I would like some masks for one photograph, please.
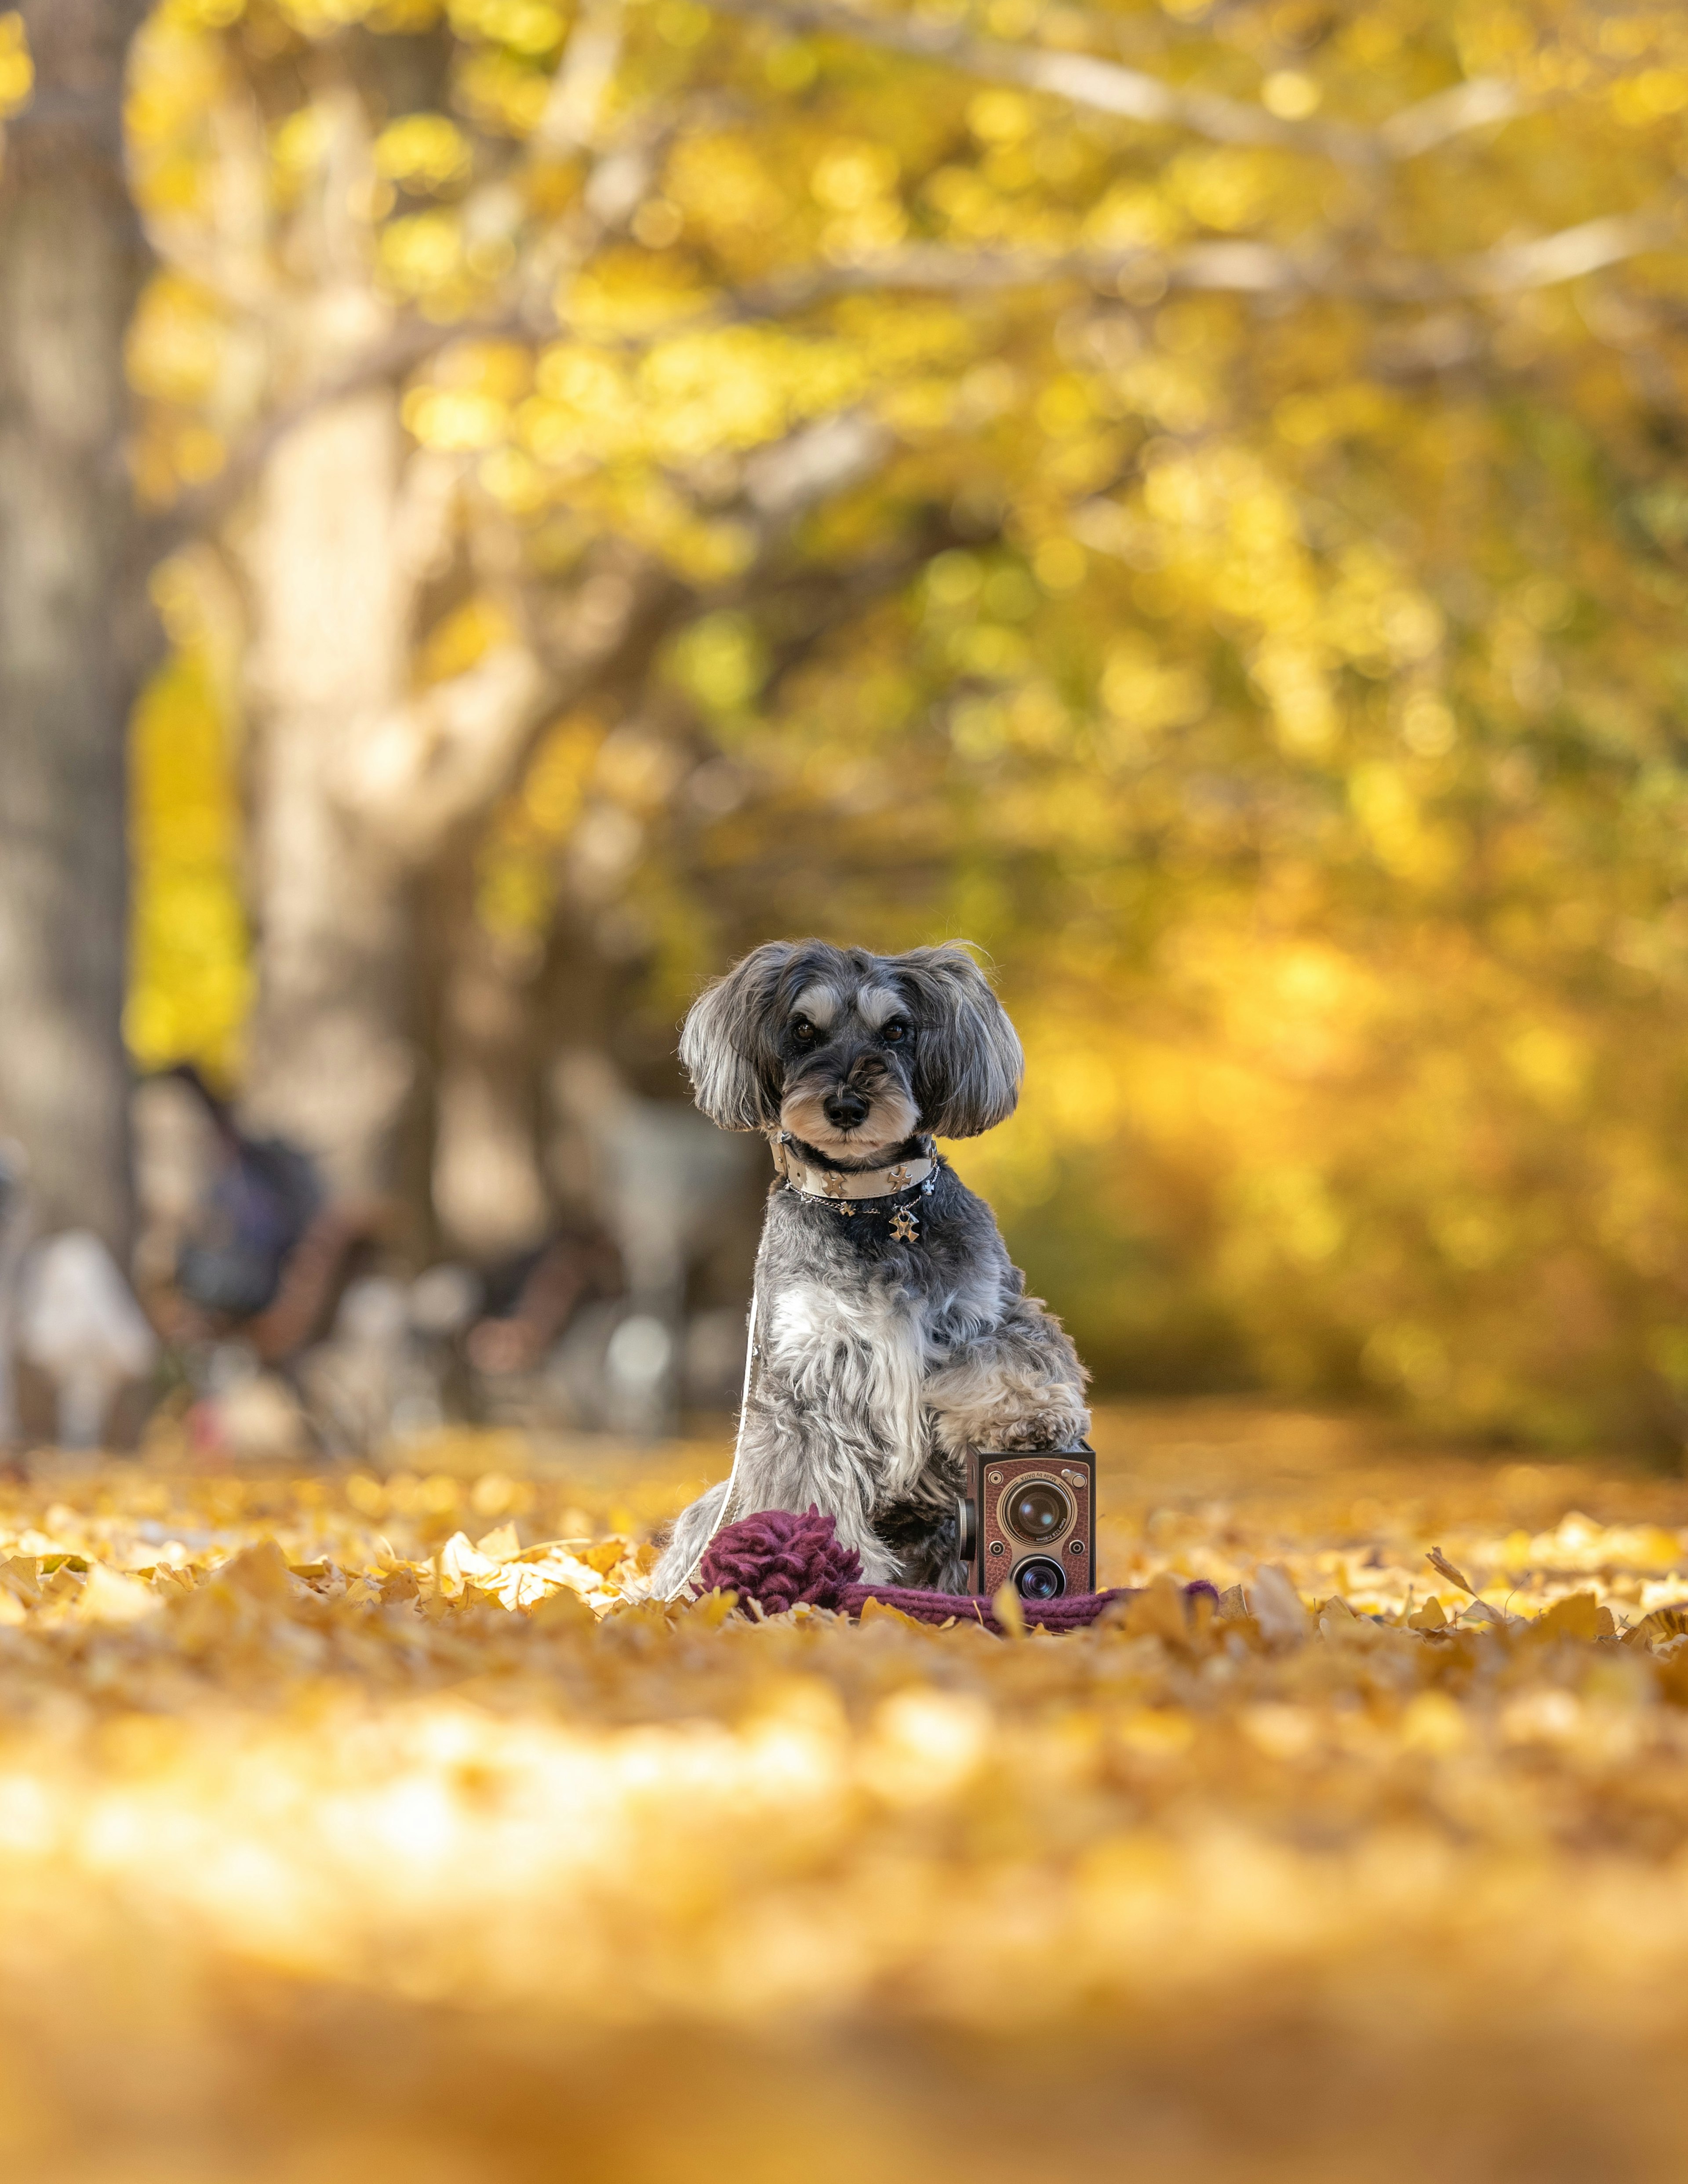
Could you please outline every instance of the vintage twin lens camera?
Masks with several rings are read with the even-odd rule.
[[[968,1591],[992,1595],[1008,1582],[1028,1601],[1041,1602],[1095,1591],[1095,1452],[1083,1443],[1077,1449],[1012,1453],[972,1451],[967,1459],[967,1490],[959,1504],[959,1547],[969,1561]]]

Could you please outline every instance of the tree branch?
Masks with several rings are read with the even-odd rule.
[[[1498,125],[1527,110],[1528,103],[1516,86],[1498,77],[1475,77],[1400,110],[1380,125],[1377,134],[1386,154],[1402,162],[1420,156],[1462,133],[1484,126]]]
[[[259,476],[271,454],[290,433],[325,408],[404,376],[454,341],[506,336],[516,329],[515,320],[501,315],[497,320],[444,323],[409,318],[350,362],[272,410],[237,444],[222,471],[202,487],[185,493],[152,520],[148,543],[153,557],[163,556],[187,538],[219,522]]]
[[[530,149],[554,158],[594,142],[605,98],[621,58],[623,33],[621,0],[591,0],[579,14],[559,65],[539,122],[530,142]]]
[[[1524,243],[1506,245],[1447,262],[1380,256],[1365,269],[1328,249],[1293,253],[1267,242],[1244,240],[1199,242],[1165,254],[1139,248],[1109,251],[961,250],[942,245],[916,244],[761,283],[724,298],[705,318],[726,321],[786,315],[838,296],[879,289],[984,292],[1073,280],[1113,294],[1138,284],[1177,289],[1267,296],[1318,295],[1380,304],[1445,302],[1462,296],[1497,295],[1559,284],[1650,251],[1680,245],[1681,237],[1671,209],[1661,207],[1588,222]]]
[[[417,693],[403,705],[348,725],[345,750],[331,789],[337,803],[415,871],[429,866],[457,833],[476,824],[521,774],[546,725],[616,678],[631,660],[643,660],[688,593],[665,567],[641,557],[617,552],[606,554],[571,592],[520,616],[524,626],[513,640],[491,647],[469,670]]]
[[[1668,208],[1661,206],[1630,214],[1596,219],[1528,242],[1496,248],[1459,262],[1456,277],[1466,292],[1476,295],[1522,291],[1557,285],[1649,252],[1681,247],[1683,239],[1678,222]]]
[[[466,671],[422,691],[406,705],[362,725],[348,723],[348,749],[334,786],[336,801],[415,866],[425,863],[465,816],[482,811],[502,787],[514,753],[548,703],[550,684],[542,663],[524,644],[497,645]]]
[[[808,31],[850,38],[955,67],[967,74],[1066,99],[1087,109],[1153,125],[1179,127],[1217,142],[1289,148],[1358,166],[1412,159],[1465,130],[1501,122],[1522,109],[1518,93],[1499,79],[1478,78],[1406,109],[1374,130],[1334,120],[1287,119],[1256,103],[1169,86],[1150,74],[1092,55],[978,37],[957,26],[868,14],[826,0],[706,0],[716,12],[758,19],[793,32]]]
[[[982,294],[1066,281],[1115,295],[1133,287],[1273,297],[1318,296],[1378,304],[1444,304],[1463,298],[1496,297],[1558,285],[1652,251],[1681,247],[1677,206],[1669,203],[1583,223],[1526,242],[1505,245],[1447,262],[1380,257],[1367,270],[1329,251],[1292,253],[1271,243],[1239,239],[1204,241],[1165,254],[1135,248],[1110,251],[963,250],[940,244],[912,244],[842,265],[805,269],[727,293],[705,309],[654,329],[632,346],[643,347],[709,327],[792,316],[842,296],[871,292],[929,290]],[[321,408],[407,374],[456,341],[535,337],[539,331],[521,313],[448,324],[409,319],[349,365],[272,413],[237,448],[221,474],[156,518],[147,544],[156,557],[226,515],[284,437]],[[565,320],[551,331],[571,331]]]

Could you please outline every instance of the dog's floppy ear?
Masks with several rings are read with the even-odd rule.
[[[1023,1070],[1023,1052],[1011,1023],[975,961],[959,943],[914,950],[891,960],[889,967],[908,996],[917,1023],[913,1088],[925,1128],[934,1135],[957,1139],[983,1134],[1006,1119],[1015,1110]]]
[[[778,1108],[772,1005],[781,976],[795,952],[793,944],[775,942],[756,948],[699,995],[683,1020],[679,1056],[692,1082],[696,1105],[711,1120],[724,1128],[745,1131],[771,1128],[778,1123]]]

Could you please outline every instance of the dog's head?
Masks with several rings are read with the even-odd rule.
[[[811,942],[766,944],[700,995],[685,1019],[680,1049],[699,1108],[720,1126],[742,1130],[783,1128],[833,1159],[871,1165],[874,1156],[922,1133],[955,1138],[979,1134],[1005,1119],[1017,1105],[1023,1056],[1014,1029],[972,957],[955,943],[884,956]]]

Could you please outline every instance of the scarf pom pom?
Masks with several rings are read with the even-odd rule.
[[[800,1602],[836,1608],[844,1587],[855,1584],[861,1577],[861,1555],[838,1540],[834,1518],[812,1507],[805,1514],[777,1510],[763,1511],[724,1527],[711,1541],[700,1565],[696,1583],[701,1591],[732,1590],[743,1599],[755,1599],[767,1614],[779,1613]]]

